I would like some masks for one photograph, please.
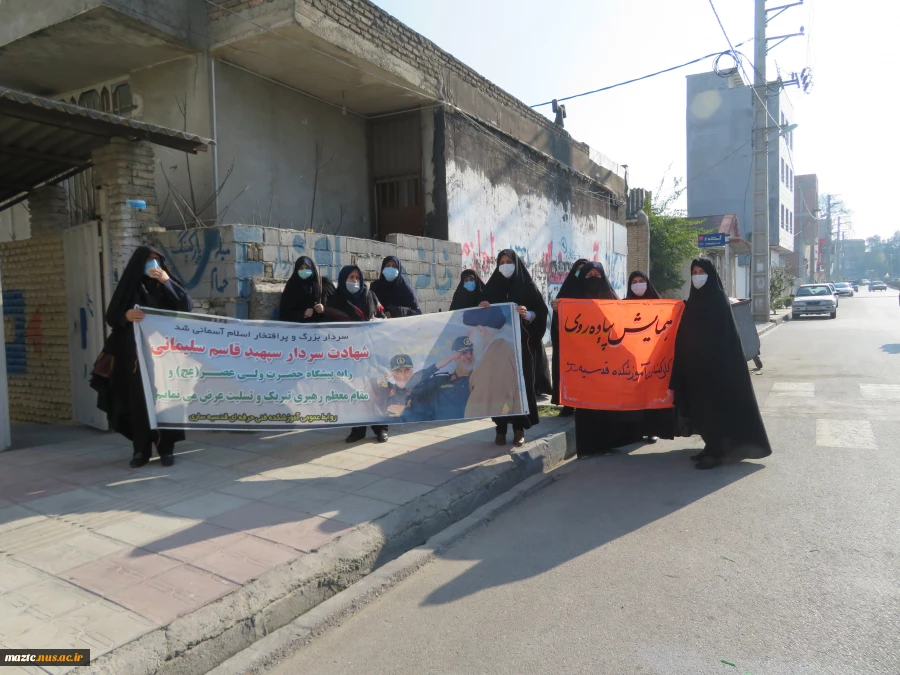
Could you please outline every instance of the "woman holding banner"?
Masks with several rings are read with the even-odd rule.
[[[384,307],[384,313],[387,318],[396,318],[423,314],[418,304],[415,292],[403,276],[400,261],[396,256],[386,256],[382,262],[380,278],[372,283],[371,289]]]
[[[740,459],[758,459],[771,455],[771,448],[753,389],[731,305],[714,265],[708,257],[692,260],[691,271],[692,285],[676,338],[674,362],[670,383],[677,409],[701,435],[705,443],[705,449],[692,457],[698,469],[711,469],[721,464],[724,458]]]
[[[366,286],[361,269],[355,265],[344,266],[339,274],[337,292],[328,299],[327,310],[325,314],[328,320],[337,321],[370,321],[380,318],[384,318],[384,309],[376,295]],[[345,441],[352,444],[366,437],[366,427],[353,427]],[[388,438],[388,426],[373,425],[372,429],[379,442],[386,442]]]
[[[295,263],[294,270],[282,293],[279,308],[279,320],[298,323],[320,322],[324,320],[325,308],[329,299],[335,292],[334,284],[326,277],[321,277],[316,265],[312,259],[306,256],[300,256]]]
[[[521,320],[522,354],[521,362],[529,410],[529,414],[510,417],[493,418],[496,428],[496,445],[506,445],[508,426],[511,421],[514,432],[514,445],[520,448],[524,443],[524,430],[539,423],[535,390],[537,381],[550,379],[542,340],[547,327],[548,309],[541,294],[525,266],[514,251],[506,249],[499,253],[496,268],[485,286],[485,299],[479,306],[488,308],[491,304],[514,303]]]
[[[146,465],[150,460],[155,442],[162,466],[172,466],[174,462],[174,444],[186,437],[182,430],[151,430],[138,358],[133,323],[142,321],[146,314],[134,306],[185,312],[193,310],[193,302],[184,287],[170,276],[162,253],[154,248],[143,246],[136,249],[128,263],[116,287],[106,313],[106,320],[112,330],[104,346],[103,354],[96,364],[91,384],[99,393],[97,407],[106,412],[110,428],[132,441],[134,453],[129,465],[134,469]],[[104,372],[98,367],[104,359],[113,364],[110,372]]]
[[[654,410],[637,411],[635,422],[639,427],[644,438],[650,443],[656,443],[660,436],[669,439],[673,439],[675,435],[675,417],[673,409],[652,409]],[[629,276],[625,300],[659,300],[660,296],[647,275],[640,271],[635,271]]]
[[[475,308],[484,300],[485,284],[474,270],[470,269],[466,269],[461,273],[460,282],[453,296],[450,307],[450,311]]]
[[[551,404],[559,405],[560,365],[559,360],[559,330],[557,309],[560,299],[577,297],[576,292],[580,272],[587,260],[583,258],[576,260],[559,290],[556,296],[550,303],[553,310],[551,322],[552,364],[552,389]],[[560,412],[560,417],[567,417],[574,414],[574,408],[563,406]]]
[[[640,440],[642,436],[638,423],[642,416],[642,412],[607,410],[595,410],[579,408],[575,412],[576,448],[578,458],[594,455],[607,455],[612,453],[614,448],[623,446]],[[618,300],[618,296],[612,287],[601,264],[594,262],[587,262],[582,268],[575,292],[575,297],[587,299]]]

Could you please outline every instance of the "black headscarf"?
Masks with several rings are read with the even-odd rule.
[[[649,276],[640,271],[636,270],[630,274],[627,285],[626,300],[643,300],[660,299],[659,293],[657,291],[650,280]],[[646,280],[647,286],[646,293],[642,296],[636,295],[631,289],[632,282],[637,277],[641,277]]]
[[[553,393],[549,366],[543,344],[543,338],[547,328],[548,308],[542,294],[534,282],[527,268],[521,261],[515,251],[505,248],[497,256],[497,266],[485,286],[485,299],[492,304],[506,303],[510,302],[524,306],[536,315],[531,323],[522,321],[523,343],[534,358],[534,389],[537,394]],[[514,262],[515,270],[510,278],[505,278],[499,270],[499,261],[503,256],[507,256]]]
[[[589,261],[583,266],[578,280],[578,284],[576,289],[577,297],[587,299],[598,299],[617,300],[619,299],[615,291],[612,287],[602,265],[597,262]],[[593,269],[598,270],[601,276],[588,278],[588,273]]]
[[[141,246],[135,250],[119,280],[107,309],[106,320],[111,328],[121,328],[127,326],[126,312],[138,305],[190,312],[193,308],[193,303],[181,284],[175,279],[166,265],[163,254],[157,249],[149,246]],[[160,267],[170,276],[169,284],[172,290],[170,297],[167,302],[163,285],[144,274],[144,268],[152,253],[157,255]]]
[[[382,272],[381,276],[371,284],[371,289],[384,307],[386,312],[390,313],[392,318],[421,314],[415,292],[404,277],[402,268],[399,258],[395,256],[387,256],[383,260],[381,268]],[[395,280],[389,281],[385,278],[383,272],[389,262],[393,262],[397,267],[399,274]]]
[[[554,311],[551,318],[552,370],[551,369],[552,385],[551,403],[559,404],[560,367],[559,356],[559,337],[558,312]],[[580,271],[584,264],[588,262],[587,259],[582,258],[575,261],[557,294],[556,299],[573,298],[577,297],[577,283],[579,279]]]
[[[467,269],[462,272],[458,286],[451,301],[450,310],[474,308],[478,306],[485,298],[485,285],[478,274],[473,269]],[[473,291],[466,290],[464,286],[464,281],[467,276],[474,276],[476,287]]]
[[[589,260],[582,258],[575,261],[570,270],[559,291],[555,297],[559,299],[568,298],[575,298],[576,289],[579,281],[583,276],[581,273],[583,267]]]
[[[311,322],[320,321],[321,317],[315,314],[309,318],[304,317],[305,311],[312,308],[317,304],[326,305],[329,297],[335,293],[334,284],[327,278],[322,278],[313,260],[306,256],[301,256],[296,260],[293,272],[286,284],[281,296],[279,308],[279,320],[291,322]],[[313,273],[307,280],[301,279],[297,274],[302,264],[306,264]]]
[[[328,307],[345,315],[352,321],[367,321],[380,314],[380,305],[377,297],[369,289],[365,283],[360,268],[355,265],[349,265],[342,268],[339,275],[336,293],[329,298]],[[355,294],[349,291],[346,284],[349,276],[354,270],[360,273],[360,289]]]
[[[107,309],[106,320],[112,329],[104,345],[103,353],[114,356],[113,368],[109,378],[93,375],[91,385],[98,393],[98,408],[106,412],[110,428],[132,440],[149,438],[151,434],[140,371],[137,367],[138,358],[133,326],[126,318],[126,312],[136,306],[186,312],[193,310],[193,302],[183,285],[172,276],[160,251],[148,246],[141,246],[135,250],[120,278]],[[144,268],[152,253],[157,255],[160,266],[171,278],[164,284],[145,275]],[[173,442],[185,439],[183,431],[168,430],[167,437]]]
[[[771,448],[752,385],[731,305],[713,262],[707,257],[692,260],[691,269],[698,265],[708,276],[706,283],[699,289],[692,285],[676,337],[675,356],[670,387],[675,393],[675,403],[679,410],[703,436],[721,444],[724,453],[738,459],[761,458],[771,454]]]

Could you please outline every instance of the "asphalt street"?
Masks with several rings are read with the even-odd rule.
[[[762,338],[763,373],[752,378],[775,453],[767,459],[696,472],[687,456],[703,445],[697,437],[624,450],[615,455],[573,462],[556,471],[559,479],[451,548],[444,555],[270,671],[279,674],[564,673],[794,675],[900,674],[900,309],[896,292],[863,293],[841,300],[837,319],[811,318],[787,322]]]

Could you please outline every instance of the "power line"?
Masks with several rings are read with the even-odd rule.
[[[679,69],[722,54],[719,52],[714,52],[687,62],[645,75],[627,80],[622,82],[562,98],[554,99],[558,102],[562,102],[598,93],[647,79]],[[553,104],[553,100],[532,105],[532,108]],[[738,46],[745,44],[751,40],[747,40],[739,44]]]

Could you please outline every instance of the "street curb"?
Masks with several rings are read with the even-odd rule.
[[[491,460],[464,473],[420,497],[298,559],[274,569],[225,596],[117,648],[93,661],[87,672],[108,675],[203,675],[283,628],[308,621],[311,628],[319,625],[321,613],[304,618],[309,612],[377,571],[381,575],[372,577],[372,584],[399,572],[385,572],[381,570],[409,569],[411,560],[423,555],[419,549],[425,541],[432,556],[444,546],[442,537],[453,537],[463,520],[472,516],[477,510],[533,477],[540,478],[545,472],[562,463],[574,449],[574,430],[569,426],[527,443],[523,449]]]
[[[773,330],[786,321],[790,315],[790,313],[785,313],[784,315],[778,316],[767,324],[762,328],[757,331],[758,335],[760,337]]]
[[[263,673],[328,630],[340,624],[349,617],[433,560],[439,554],[471,532],[496,518],[499,514],[528,496],[553,482],[553,478],[547,474],[538,474],[527,479],[458,522],[432,537],[423,545],[411,550],[380,568],[287,625],[264,638],[211,671],[209,675],[238,675]]]

